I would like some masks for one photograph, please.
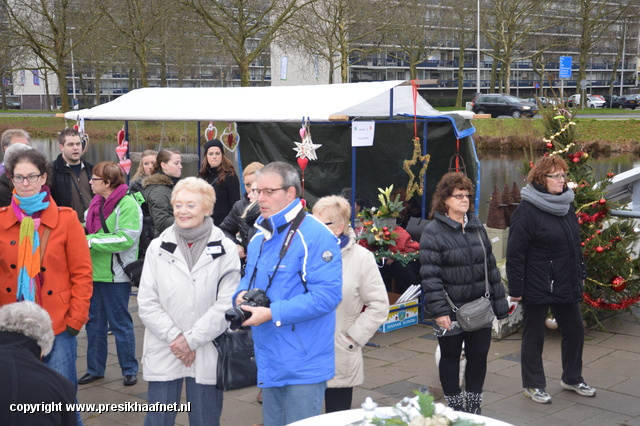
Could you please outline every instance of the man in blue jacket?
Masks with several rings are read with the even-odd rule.
[[[263,391],[263,414],[265,426],[281,426],[321,414],[326,382],[334,376],[334,349],[335,309],[341,300],[342,287],[341,256],[338,240],[321,221],[304,213],[300,198],[301,188],[299,175],[291,165],[281,162],[269,163],[257,173],[257,192],[261,216],[256,222],[258,231],[249,244],[246,273],[233,300],[236,305],[242,304],[245,291],[258,288],[265,291],[270,301],[270,307],[241,306],[252,315],[241,325],[252,326],[258,372],[258,385]],[[303,219],[291,237],[290,231],[297,219]]]

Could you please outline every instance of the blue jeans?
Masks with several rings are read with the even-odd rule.
[[[66,331],[55,336],[54,343],[51,352],[43,358],[43,362],[49,367],[67,378],[74,385],[77,395],[77,373],[76,369],[77,351],[77,339]],[[77,413],[78,426],[82,426],[83,424],[79,413]]]
[[[322,407],[326,386],[326,382],[316,384],[292,385],[280,387],[262,388],[263,402],[263,414],[264,426],[284,426],[297,421],[316,416],[321,414]]]
[[[138,375],[138,363],[135,353],[135,338],[132,318],[128,310],[131,287],[131,283],[114,283],[94,282],[89,314],[89,320],[86,326],[88,343],[87,356],[87,373],[97,376],[104,376],[108,351],[108,328],[112,331],[115,338],[118,360],[123,375]]]
[[[217,389],[215,385],[207,385],[197,384],[194,378],[188,377],[169,381],[148,381],[148,404],[160,403],[165,404],[180,403],[183,379],[186,383],[186,400],[191,403],[191,410],[188,414],[190,425],[195,426],[201,425],[212,426],[219,426],[223,402],[223,392]],[[145,416],[144,426],[174,426],[177,412],[150,412]]]

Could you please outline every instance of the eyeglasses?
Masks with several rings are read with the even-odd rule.
[[[103,180],[102,178],[92,177],[89,179],[92,181],[99,181]]]
[[[471,195],[469,194],[455,194],[450,196],[458,200],[463,200],[464,198],[469,199],[471,198]]]
[[[258,196],[262,193],[269,197],[273,195],[273,193],[279,190],[286,190],[290,187],[280,187],[282,188],[266,189],[258,189],[256,188],[252,189],[253,194],[258,195]]]
[[[332,222],[325,222],[324,224],[327,226],[331,225],[334,223]]]
[[[544,175],[548,178],[550,178],[556,180],[562,180],[566,179],[567,175],[565,174],[559,174],[551,175],[548,174]]]
[[[28,182],[33,183],[37,182],[38,180],[42,175],[43,174],[39,174],[35,175],[34,174],[26,176],[16,175],[15,175],[11,178],[14,183],[21,183],[26,179]]]

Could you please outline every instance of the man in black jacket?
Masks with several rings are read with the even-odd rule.
[[[44,364],[40,358],[52,349],[54,338],[51,320],[47,312],[34,302],[24,301],[10,304],[0,308],[0,360],[0,375],[3,379],[0,388],[0,425],[77,425],[76,411],[67,410],[67,404],[75,404],[75,387],[69,380]]]
[[[52,163],[51,195],[59,206],[71,207],[77,212],[80,222],[84,224],[84,214],[88,207],[93,196],[90,184],[93,165],[83,160],[82,156],[83,150],[82,142],[79,133],[75,129],[67,128],[58,134],[59,142],[61,153]]]

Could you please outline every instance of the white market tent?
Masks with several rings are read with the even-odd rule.
[[[414,105],[411,85],[403,81],[294,86],[203,88],[144,88],[134,90],[110,102],[88,109],[67,112],[64,117],[71,120],[103,120],[124,121],[128,120],[147,121],[206,121],[241,122],[299,122],[307,118],[311,121],[329,121],[331,116],[342,115],[354,117],[387,117],[395,115],[414,115]],[[431,106],[418,94],[415,112],[418,116],[438,116],[443,115]],[[393,98],[393,109],[389,108]]]

